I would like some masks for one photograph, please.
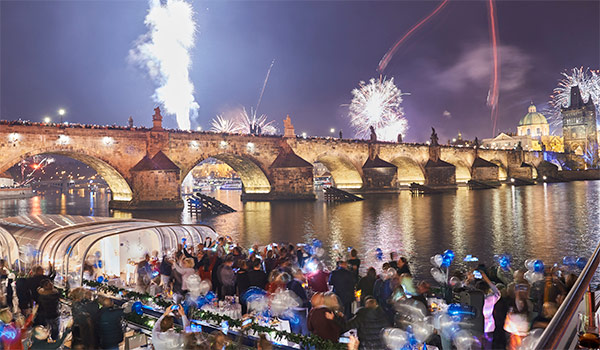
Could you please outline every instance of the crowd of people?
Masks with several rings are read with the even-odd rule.
[[[546,268],[543,280],[530,281],[526,280],[526,270],[505,266],[480,264],[474,269],[453,268],[450,272],[447,283],[438,288],[426,278],[414,280],[407,258],[391,253],[388,260],[380,256],[381,266],[362,266],[359,254],[354,248],[336,262],[334,269],[329,270],[316,252],[301,245],[273,244],[263,247],[254,246],[246,250],[221,236],[216,242],[205,242],[194,247],[181,244],[176,251],[161,256],[156,252],[147,255],[136,266],[136,288],[138,292],[172,297],[177,305],[190,292],[189,277],[194,275],[211,282],[211,288],[220,301],[230,297],[240,302],[243,314],[250,312],[243,296],[252,287],[271,293],[290,290],[298,302],[292,310],[296,322],[289,322],[293,333],[317,336],[335,343],[350,336],[350,346],[360,349],[386,349],[381,333],[387,327],[407,328],[411,321],[402,305],[410,305],[430,317],[435,310],[430,300],[445,300],[448,304],[457,302],[470,308],[473,314],[462,323],[474,336],[478,349],[516,349],[531,330],[546,327],[577,278],[573,272],[556,267]],[[36,267],[30,277],[15,280],[18,308],[11,305],[0,312],[0,320],[18,331],[20,341],[30,331],[29,342],[17,342],[29,345],[31,349],[45,349],[60,345],[67,333],[72,333],[72,348],[91,349],[116,349],[123,340],[123,309],[114,305],[111,297],[100,297],[94,300],[90,289],[77,288],[70,292],[72,323],[59,339],[59,295],[52,283],[53,275],[45,275],[42,267]],[[166,308],[164,315],[154,325],[152,340],[155,349],[194,348],[206,343],[187,333],[173,331],[177,322],[185,328],[190,324],[182,306]],[[451,338],[442,332],[433,330],[424,343],[446,350],[452,349]],[[227,342],[227,335],[214,333],[211,337],[210,348],[219,349]],[[23,349],[18,346],[3,339],[4,349]],[[87,277],[94,280],[101,271],[90,269]],[[270,348],[269,342],[262,338],[260,348]],[[14,315],[12,310],[20,310],[22,317]],[[8,274],[3,272],[0,277],[6,279]],[[58,340],[51,343],[47,339]]]

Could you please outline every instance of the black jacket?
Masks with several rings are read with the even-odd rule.
[[[57,290],[47,291],[43,289],[39,289],[38,292],[39,293],[38,298],[39,307],[36,319],[43,323],[44,320],[56,319],[59,315],[58,309],[60,300],[60,296]]]
[[[268,279],[267,275],[264,271],[260,270],[251,270],[249,271],[248,272],[248,276],[250,287],[254,286],[263,289],[265,289]]]
[[[96,326],[99,339],[99,344],[102,349],[105,349],[117,347],[119,343],[123,341],[123,331],[121,322],[123,317],[123,309],[116,307],[107,308],[103,307],[99,311],[97,319],[97,326]]]
[[[50,342],[49,343],[47,339],[41,340],[39,340],[34,337],[32,337],[32,344],[30,348],[28,349],[33,350],[46,350],[57,349],[62,346],[67,336],[70,334],[71,330],[67,328],[62,335],[61,338],[54,342]]]
[[[96,321],[99,310],[98,303],[87,300],[83,300],[72,304],[73,327],[72,326],[73,340],[73,344],[83,344],[85,349],[93,349],[98,347],[97,342],[97,338],[95,333],[94,320]]]
[[[359,343],[359,349],[384,349],[385,347],[382,342],[380,334],[382,329],[391,326],[386,314],[378,305],[376,308],[368,308],[366,307],[358,309],[354,317],[347,322],[346,329],[350,329],[357,328]]]
[[[352,302],[354,298],[354,287],[355,283],[354,274],[350,271],[343,268],[339,268],[330,273],[329,284],[333,286],[333,292],[339,297],[341,301],[344,305],[348,304]]]
[[[306,308],[310,308],[310,304],[306,291],[303,286],[301,282],[295,279],[294,279],[289,282],[288,281],[287,287],[290,291],[294,292],[301,300],[302,304],[298,307]]]

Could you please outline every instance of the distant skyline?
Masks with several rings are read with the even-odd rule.
[[[283,120],[289,113],[297,133],[329,137],[331,128],[342,129],[345,138],[354,136],[346,116],[352,91],[360,82],[379,75],[376,70],[379,61],[396,40],[438,5],[439,1],[321,2],[287,1],[283,2],[193,1],[198,34],[192,58],[191,79],[195,86],[195,98],[200,106],[198,118],[192,122],[192,129],[199,125],[206,131],[215,116],[255,106],[269,65],[275,61],[259,112],[269,115],[283,134]],[[67,110],[63,119],[70,122],[126,125],[129,115],[133,116],[135,125],[150,126],[155,104],[151,97],[155,87],[144,71],[128,62],[127,57],[134,41],[147,30],[143,22],[148,9],[147,1],[0,1],[0,119],[41,121],[46,115],[57,121],[59,107]],[[491,61],[486,2],[451,1],[443,10],[404,43],[390,62],[383,75],[393,78],[400,90],[408,93],[403,102],[409,129],[404,141],[425,141],[434,126],[444,143],[460,131],[466,139],[491,137],[492,126],[486,100],[490,83]],[[515,132],[519,119],[526,114],[531,100],[543,111],[563,71],[576,67],[600,68],[600,3],[596,1],[497,1],[501,67],[498,130]],[[165,127],[176,128],[174,116],[165,116]]]

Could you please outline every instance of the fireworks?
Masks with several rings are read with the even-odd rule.
[[[166,0],[163,6],[160,0],[150,0],[150,8],[145,20],[146,25],[150,30],[138,39],[135,46],[129,53],[129,59],[147,70],[151,78],[159,84],[152,97],[157,102],[162,104],[166,112],[175,115],[180,129],[190,130],[190,118],[196,118],[199,106],[193,97],[194,87],[189,77],[189,69],[191,65],[190,52],[194,45],[195,29],[192,6],[183,0]]]
[[[493,73],[491,78],[490,89],[488,93],[487,103],[491,108],[491,119],[493,124],[492,131],[492,135],[495,135],[498,115],[499,84],[500,74],[500,70],[498,46],[498,34],[497,27],[496,10],[494,0],[488,0],[488,5],[490,21],[490,33],[493,58]]]
[[[551,108],[547,112],[549,119],[549,123],[554,127],[558,127],[562,126],[561,108],[570,106],[570,95],[572,86],[578,86],[580,90],[583,100],[587,102],[590,97],[595,105],[597,112],[600,108],[600,76],[597,72],[581,67],[579,68],[574,68],[569,72],[562,72],[563,77],[559,82],[558,86],[554,90],[550,102]]]
[[[247,133],[257,135],[266,134],[271,135],[277,133],[277,130],[274,125],[273,126],[274,121],[267,121],[267,116],[263,114],[257,117],[256,110],[250,109],[250,115],[244,107],[237,120],[234,122],[238,130],[243,133]]]
[[[235,133],[239,132],[238,126],[231,120],[225,118],[221,115],[217,115],[215,119],[214,120],[213,118],[211,131],[219,133]]]
[[[352,91],[353,98],[349,107],[349,112],[350,124],[354,129],[357,138],[367,138],[370,134],[370,127],[373,126],[379,139],[386,141],[393,141],[397,139],[398,134],[405,136],[408,126],[401,105],[403,100],[402,96],[407,94],[401,92],[394,83],[391,77],[388,81],[384,78],[375,79],[373,77],[368,84],[363,81],[359,82],[359,87]]]

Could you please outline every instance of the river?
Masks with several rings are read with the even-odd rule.
[[[41,192],[36,197],[16,200],[0,200],[0,217],[30,214],[63,214],[146,218],[163,221],[188,223],[201,222],[213,226],[219,234],[228,235],[246,247],[274,242],[301,243],[316,238],[322,240],[330,262],[350,246],[357,249],[364,266],[381,266],[374,251],[380,247],[386,254],[393,250],[408,258],[413,272],[424,277],[429,275],[430,257],[447,249],[453,249],[457,257],[455,265],[467,265],[461,260],[468,254],[476,256],[483,262],[492,262],[494,254],[510,253],[513,257],[513,266],[522,267],[525,259],[531,258],[542,259],[546,264],[558,262],[566,255],[589,257],[600,240],[600,180],[517,187],[505,185],[498,189],[484,190],[468,190],[462,187],[455,193],[414,197],[408,191],[386,195],[366,195],[364,201],[348,203],[328,203],[320,199],[313,202],[240,202],[240,191],[217,191],[212,195],[234,208],[237,212],[200,220],[189,216],[186,212],[113,212],[108,209],[108,194],[104,192],[91,193],[86,190],[78,190],[65,194],[52,190]]]

